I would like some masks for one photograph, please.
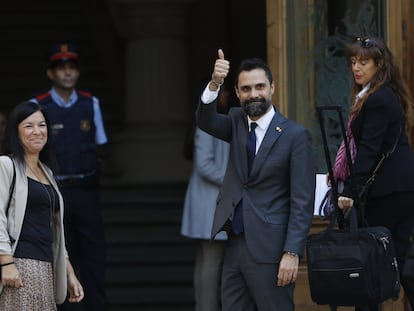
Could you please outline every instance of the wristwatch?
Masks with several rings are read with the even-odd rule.
[[[285,253],[291,256],[298,257],[299,257],[299,255],[293,252],[290,252],[289,251],[285,252]]]

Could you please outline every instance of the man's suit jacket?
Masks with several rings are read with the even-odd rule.
[[[205,131],[230,143],[230,157],[224,181],[217,202],[212,232],[212,236],[223,230],[223,226],[232,214],[236,206],[242,201],[243,206],[244,228],[245,240],[250,253],[258,263],[272,263],[279,262],[284,251],[294,252],[302,256],[307,237],[312,221],[314,202],[315,180],[315,168],[310,134],[306,129],[281,115],[277,111],[268,128],[264,138],[257,153],[249,177],[248,172],[246,145],[246,141],[248,134],[248,124],[246,115],[242,108],[232,108],[227,116],[216,113],[216,101],[210,104],[200,103],[197,113],[198,126]]]

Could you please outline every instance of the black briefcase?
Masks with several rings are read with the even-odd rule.
[[[306,250],[309,282],[312,300],[318,304],[326,304],[338,306],[348,306],[378,304],[390,298],[398,299],[400,288],[399,272],[395,255],[394,247],[389,230],[384,227],[375,227],[357,228],[355,212],[351,212],[351,217],[355,218],[349,229],[334,229],[330,226],[327,230],[308,236]]]
[[[335,199],[334,211],[330,216],[330,223],[326,230],[308,236],[306,250],[309,286],[312,300],[318,304],[325,305],[331,305],[335,310],[337,306],[371,305],[380,303],[390,298],[397,299],[400,291],[400,277],[391,234],[386,227],[359,227],[362,205],[359,206],[359,211],[352,207],[349,218],[345,219],[337,204]],[[334,178],[322,113],[323,110],[335,110],[338,114],[343,138],[345,138],[345,128],[340,108],[335,106],[328,106],[324,107],[317,107],[324,145],[327,165],[331,180],[333,196],[337,197],[337,188]],[[351,163],[350,158],[349,147],[345,139],[347,151],[348,164]]]

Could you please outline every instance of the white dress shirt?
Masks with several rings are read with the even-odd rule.
[[[256,154],[259,149],[268,128],[275,114],[275,109],[271,109],[268,111],[257,120],[255,121],[252,121],[249,116],[247,116],[248,122],[248,127],[250,131],[250,124],[253,122],[256,122],[258,126],[257,126],[255,130],[256,138]],[[215,91],[210,91],[209,86],[208,84],[202,94],[201,99],[202,103],[209,104],[213,102],[218,96],[220,88]]]

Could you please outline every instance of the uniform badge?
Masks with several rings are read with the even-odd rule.
[[[68,44],[61,44],[60,47],[60,52],[63,53],[67,53],[69,51],[69,47]]]
[[[60,123],[55,123],[57,124],[52,124],[51,127],[51,129],[56,131],[60,130],[64,128],[64,125]]]
[[[58,135],[60,131],[64,129],[64,124],[58,123],[54,124],[51,124],[51,131],[53,135]]]
[[[90,130],[90,125],[89,120],[81,120],[80,123],[80,130],[86,132]]]

